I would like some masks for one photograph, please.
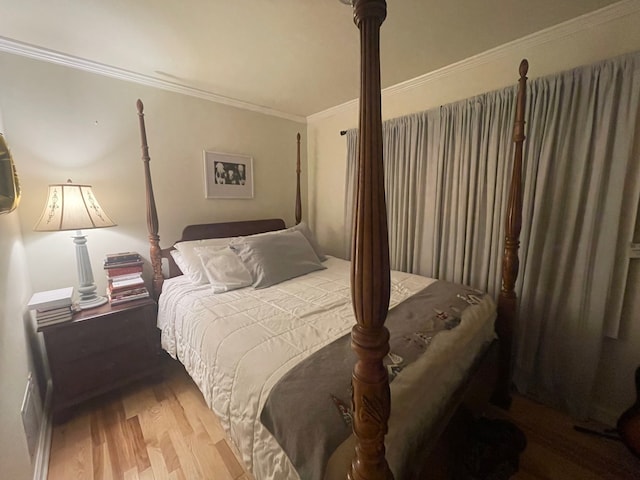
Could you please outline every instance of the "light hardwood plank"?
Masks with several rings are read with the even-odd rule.
[[[201,471],[215,473],[216,480],[234,480],[234,477],[227,471],[223,460],[215,447],[215,444],[202,424],[201,427],[197,429],[193,438],[192,448],[196,457],[199,461]]]
[[[124,473],[124,475],[123,479],[126,480],[139,480],[138,468],[132,468]]]
[[[149,469],[143,471],[139,473],[139,480],[155,480],[155,475],[154,477],[153,471],[151,467],[147,468]]]
[[[56,464],[52,470],[50,470],[49,478],[55,480],[65,480],[73,478],[78,480],[89,479],[93,479],[92,450],[90,426],[87,415],[84,415],[79,415],[69,421],[61,428],[60,435],[54,436],[54,440],[58,441],[62,441],[63,444],[60,449],[55,451],[55,455],[66,459],[66,461]]]
[[[122,401],[125,412],[126,418],[130,418],[135,416],[158,403],[152,390],[148,388],[140,388],[139,384],[136,385],[128,387],[122,394]]]
[[[164,458],[163,457],[162,452],[157,442],[152,442],[147,444],[147,450],[151,465],[154,477],[157,480],[168,480],[170,477],[169,473],[167,470]]]
[[[127,419],[128,434],[130,437],[136,462],[138,472],[143,472],[150,468],[151,466],[146,447],[145,439],[141,429],[138,416],[135,416]]]
[[[169,433],[180,463],[181,469],[187,479],[193,479],[206,478],[205,473],[200,470],[197,463],[194,458],[193,453],[189,446],[193,433],[186,436],[181,435],[175,431],[168,432]]]
[[[223,461],[226,469],[234,479],[240,477],[244,472],[242,465],[238,461],[236,457],[226,441],[225,440],[221,440],[214,444]]]
[[[166,401],[171,411],[174,420],[182,436],[193,434],[193,429],[186,416],[184,408],[173,390],[168,389],[166,393]]]
[[[165,431],[160,437],[160,448],[168,472],[173,472],[181,469],[180,462],[176,453],[173,443],[169,434],[169,431]]]
[[[135,458],[123,430],[124,418],[124,410],[120,401],[115,401],[106,405],[101,410],[101,420],[104,427],[108,452],[111,466],[111,470],[115,478],[123,478],[124,472],[129,470],[136,465]]]

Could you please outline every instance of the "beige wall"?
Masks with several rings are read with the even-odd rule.
[[[383,117],[387,119],[427,109],[516,83],[519,61],[527,57],[530,64],[529,78],[533,78],[640,49],[640,12],[622,17],[563,30],[563,34],[540,35],[475,59],[430,77],[419,85],[403,88],[394,88],[383,95]],[[308,118],[309,203],[311,223],[317,233],[319,242],[331,255],[343,256],[345,249],[343,211],[346,139],[339,135],[339,130],[357,127],[357,106],[355,102]],[[640,316],[640,304],[628,301],[623,320],[624,337],[616,341],[607,341],[596,393],[599,404],[597,410],[599,417],[611,421],[634,398],[631,380],[634,367],[640,362],[640,332],[637,320]],[[384,26],[381,37],[384,43]]]
[[[0,215],[0,427],[0,466],[2,478],[21,480],[32,477],[32,468],[23,429],[20,412],[31,362],[28,353],[25,329],[25,321],[29,321],[24,307],[30,296],[30,290],[25,253],[21,238],[18,213],[14,212],[6,215]]]
[[[143,168],[135,102],[139,97],[144,101],[152,172],[160,222],[161,245],[166,247],[179,238],[183,227],[187,224],[281,216],[289,225],[294,222],[296,133],[301,132],[304,146],[306,133],[304,124],[218,104],[208,101],[9,54],[0,54],[0,96],[7,135],[22,179],[23,197],[20,207],[20,220],[34,291],[76,285],[75,255],[70,232],[43,233],[32,231],[44,205],[48,183],[64,182],[70,177],[74,182],[91,184],[101,205],[119,226],[113,228],[87,231],[89,252],[98,289],[103,292],[107,284],[101,267],[105,253],[133,250],[148,258]],[[202,149],[254,156],[255,198],[246,200],[204,199]],[[306,196],[306,174],[303,174],[302,195]],[[302,170],[306,172],[306,153],[303,149]]]

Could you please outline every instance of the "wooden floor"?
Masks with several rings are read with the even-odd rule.
[[[555,410],[520,396],[515,396],[513,405],[508,413],[492,406],[486,416],[508,419],[518,426],[527,436],[527,448],[521,456],[519,472],[511,478],[517,480],[550,479],[557,480],[633,479],[640,480],[640,460],[630,453],[624,445],[619,441],[579,432],[574,429],[575,422],[569,417]],[[602,429],[601,425],[582,423],[578,425]]]
[[[84,404],[67,423],[54,427],[49,469],[49,480],[114,479],[252,480],[237,460],[215,416],[207,407],[200,392],[177,362],[169,361],[163,382],[144,382]],[[520,471],[512,478],[516,480],[549,479],[568,480],[613,479],[640,479],[640,461],[628,452],[622,444],[616,441],[576,432],[570,418],[518,395],[508,415],[498,409],[487,411],[489,416],[507,418],[520,427],[527,436],[528,446],[520,458]]]
[[[96,399],[82,406],[68,422],[54,426],[48,476],[50,480],[112,479],[139,480],[165,479],[176,480],[249,480],[253,477],[246,474],[227,441],[217,418],[207,407],[201,394],[179,363],[168,359],[163,382],[146,381]]]

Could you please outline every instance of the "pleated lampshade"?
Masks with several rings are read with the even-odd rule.
[[[44,210],[34,229],[38,231],[54,231],[77,230],[110,227],[116,225],[99,205],[90,185],[73,184],[69,179],[68,183],[49,185],[48,195]]]

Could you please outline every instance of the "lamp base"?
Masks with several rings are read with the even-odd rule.
[[[108,298],[101,296],[95,296],[94,298],[85,300],[80,300],[76,303],[80,309],[83,310],[94,308],[103,305],[108,302]]]
[[[105,297],[96,295],[96,287],[94,280],[88,253],[86,236],[79,230],[72,236],[75,246],[79,282],[79,286],[77,290],[79,294],[78,306],[82,310],[93,308],[103,305],[109,300]]]

